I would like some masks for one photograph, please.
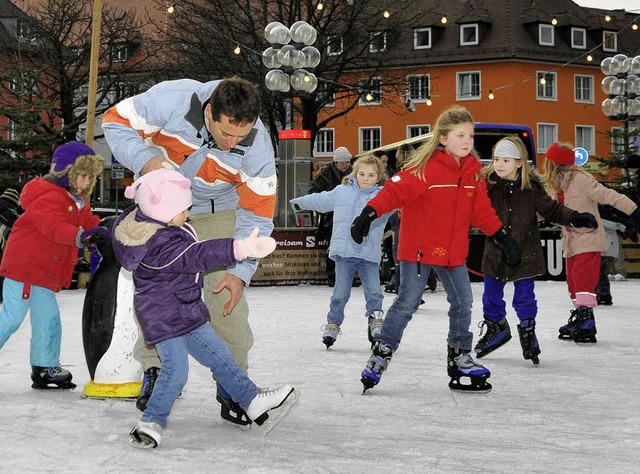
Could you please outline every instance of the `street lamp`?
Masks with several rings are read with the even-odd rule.
[[[630,58],[623,54],[618,54],[612,57],[605,58],[601,63],[601,69],[605,77],[602,81],[602,89],[608,96],[602,103],[602,110],[609,120],[623,121],[623,162],[625,166],[622,171],[624,175],[628,174],[626,167],[626,162],[629,156],[629,121],[640,119],[640,55]]]
[[[266,26],[264,31],[266,40],[270,43],[270,47],[265,50],[262,55],[263,64],[270,69],[265,76],[265,85],[270,91],[287,93],[291,91],[293,96],[308,93],[315,91],[318,85],[317,76],[308,70],[316,67],[320,61],[320,52],[313,45],[317,38],[317,31],[305,21],[297,21],[289,28],[278,22],[271,22]]]

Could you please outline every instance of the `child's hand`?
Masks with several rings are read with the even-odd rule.
[[[112,235],[109,229],[105,227],[101,226],[97,226],[92,228],[81,233],[80,238],[82,242],[94,243],[100,241],[108,241],[112,239]]]
[[[259,237],[259,228],[255,227],[250,236],[244,239],[236,240],[234,242],[234,255],[238,261],[248,258],[261,258],[267,256],[275,250],[276,246],[276,241],[271,237]]]
[[[521,251],[514,239],[506,233],[505,229],[501,228],[498,232],[491,236],[495,243],[501,250],[505,258],[507,265],[511,267],[516,267],[520,264],[522,256]]]
[[[355,218],[351,226],[351,235],[353,240],[358,244],[362,244],[364,238],[368,235],[371,223],[374,220],[378,217],[375,210],[369,206],[365,206],[365,207],[359,216]]]
[[[593,214],[586,212],[581,213],[577,211],[573,211],[575,212],[570,216],[570,223],[571,227],[578,228],[583,228],[598,229],[598,223],[596,218]]]

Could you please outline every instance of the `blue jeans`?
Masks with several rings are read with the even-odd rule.
[[[154,422],[165,428],[173,405],[187,381],[189,366],[188,354],[192,355],[199,363],[211,369],[214,378],[232,398],[236,402],[245,410],[260,390],[248,377],[246,373],[235,363],[230,350],[209,324],[204,324],[187,334],[157,343],[155,347],[163,366],[160,371],[151,396],[141,419],[145,422]]]
[[[446,292],[449,305],[449,331],[446,344],[457,349],[471,350],[473,335],[469,329],[471,322],[471,313],[473,298],[466,265],[457,266],[449,269],[444,267],[425,265],[420,265],[420,274],[418,274],[416,262],[400,261],[401,277],[398,295],[386,314],[381,332],[376,336],[376,340],[384,342],[394,350],[398,348],[404,331],[419,306],[431,268],[436,272]]]
[[[498,322],[506,316],[506,304],[504,300],[504,289],[507,283],[503,281],[498,281],[492,277],[484,276],[483,309],[484,317],[493,322]],[[514,294],[512,302],[513,307],[517,315],[520,320],[533,319],[537,316],[537,303],[534,290],[535,282],[535,278],[532,277],[514,281]]]
[[[350,298],[354,274],[356,269],[358,270],[364,291],[366,306],[366,316],[368,316],[374,311],[382,310],[382,306],[384,295],[380,286],[379,266],[377,263],[359,258],[344,258],[336,256],[334,258],[336,266],[336,277],[334,289],[330,302],[330,308],[327,317],[327,322],[339,325],[343,323],[345,317],[344,312],[345,307]]]
[[[6,277],[3,286],[3,303],[0,312],[0,349],[20,326],[24,320],[29,309],[32,332],[30,351],[30,362],[32,366],[55,367],[60,365],[59,359],[61,347],[61,341],[62,331],[60,313],[54,291],[35,285],[31,285],[30,296],[27,300],[22,298],[24,283]]]

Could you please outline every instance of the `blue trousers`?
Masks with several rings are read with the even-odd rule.
[[[336,256],[334,259],[336,267],[336,273],[334,290],[330,302],[330,308],[327,317],[328,322],[340,325],[343,323],[345,317],[344,312],[345,307],[350,298],[354,274],[356,269],[358,270],[363,287],[366,304],[366,316],[369,316],[373,311],[382,310],[382,306],[384,295],[381,289],[380,284],[379,266],[377,263],[359,258],[344,258]]]
[[[22,299],[24,284],[6,277],[3,286],[3,303],[0,312],[0,349],[18,329],[24,320],[29,310],[32,330],[30,349],[30,362],[32,366],[51,367],[56,367],[60,365],[59,359],[61,346],[62,329],[59,308],[53,291],[32,284],[29,299]]]
[[[503,281],[498,281],[492,277],[484,276],[483,309],[484,317],[493,322],[498,322],[506,316],[506,303],[504,299],[504,289],[507,283]],[[512,304],[517,316],[520,320],[533,319],[537,316],[537,303],[534,290],[535,282],[535,278],[532,277],[514,281],[514,292]]]
[[[473,335],[470,330],[473,296],[466,265],[449,268],[426,265],[420,265],[420,273],[418,274],[416,262],[400,261],[401,277],[398,295],[386,314],[381,332],[374,338],[385,343],[395,350],[399,346],[404,331],[413,315],[417,311],[431,268],[435,270],[446,292],[449,305],[449,330],[446,344],[457,349],[471,350]]]
[[[192,355],[199,363],[210,369],[216,381],[232,399],[244,409],[248,407],[260,390],[248,377],[246,373],[235,363],[231,351],[209,324],[204,324],[187,334],[157,343],[155,347],[162,364],[156,383],[141,420],[145,422],[154,422],[166,429],[167,420],[172,408],[188,379],[189,365],[188,355]]]

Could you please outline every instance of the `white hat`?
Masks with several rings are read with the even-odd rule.
[[[522,159],[521,153],[518,148],[511,140],[507,139],[503,139],[498,142],[495,148],[493,155],[498,158],[503,158]]]
[[[334,151],[333,160],[335,162],[346,162],[351,160],[352,159],[352,155],[346,147],[339,147]]]

